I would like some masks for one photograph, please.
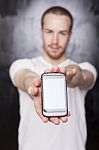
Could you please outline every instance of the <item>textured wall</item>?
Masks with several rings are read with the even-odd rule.
[[[33,57],[39,55],[42,49],[42,42],[39,35],[40,22],[40,18],[43,11],[50,6],[56,5],[60,5],[65,7],[69,9],[72,13],[74,17],[74,25],[72,38],[68,47],[68,55],[75,60],[79,62],[88,60],[96,66],[99,72],[99,61],[98,57],[99,39],[99,4],[98,0],[0,0],[0,150],[17,150],[18,143],[17,140],[17,133],[18,123],[20,118],[19,115],[19,106],[18,95],[17,91],[13,86],[9,78],[8,70],[11,63],[16,59],[27,57]],[[86,114],[88,129],[88,135],[87,150],[98,150],[99,146],[99,115],[99,100],[98,102],[99,96],[99,78],[98,78],[95,86],[88,94],[86,101]]]
[[[51,1],[45,0],[30,0],[32,1],[21,0],[17,2],[15,0],[13,3],[9,1],[9,7],[10,8],[5,11],[9,10],[10,14],[12,9],[13,15],[10,15],[6,13],[4,17],[4,12],[2,12],[0,19],[0,33],[1,31],[0,38],[0,57],[3,64],[9,63],[13,60],[17,58],[24,57],[29,57],[38,55],[41,51],[42,47],[42,43],[39,35],[40,23],[40,18],[43,11],[50,6],[56,5],[60,5],[65,7],[69,9],[72,13],[74,17],[74,25],[72,38],[70,43],[68,47],[68,52],[69,56],[78,61],[87,60],[91,61],[92,63],[96,63],[95,62],[97,47],[99,41],[97,37],[99,37],[99,31],[98,27],[99,23],[99,16],[98,12],[96,15],[96,9],[97,3],[96,5],[94,1],[74,0],[49,0]],[[6,57],[8,60],[8,62],[5,62],[4,58]],[[36,43],[40,43],[41,44],[36,44]],[[93,4],[95,5],[94,7]]]

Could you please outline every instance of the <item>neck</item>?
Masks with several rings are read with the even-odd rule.
[[[66,52],[64,55],[57,59],[52,58],[47,55],[43,52],[41,56],[48,62],[54,65],[57,65],[63,62],[67,59]]]

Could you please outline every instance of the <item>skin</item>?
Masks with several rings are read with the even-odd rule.
[[[42,55],[45,60],[55,65],[60,63],[64,61],[66,59],[66,55],[65,50],[67,46],[71,34],[69,30],[71,22],[69,18],[69,17],[62,15],[64,16],[58,15],[58,16],[54,14],[47,14],[44,19],[44,24],[42,29],[41,30],[41,35],[43,43],[43,47],[44,49]],[[64,123],[65,122],[69,119],[66,117],[60,117],[62,118],[55,117],[51,117],[49,120],[55,124],[59,124],[61,119]],[[60,69],[56,66],[51,69],[53,70],[48,70],[47,68],[46,72],[50,71],[53,72],[58,72],[59,70]],[[48,121],[48,118],[43,118],[47,121]]]
[[[58,16],[54,14],[47,14],[44,19],[44,24],[42,29],[41,30],[41,38],[42,36],[43,46],[44,50],[42,56],[43,56],[45,60],[49,61],[49,62],[54,64],[58,64],[62,62],[66,59],[66,54],[65,50],[68,44],[69,38],[70,40],[71,32],[69,31],[70,29],[70,25],[71,23],[69,17],[64,15],[58,15]]]
[[[67,59],[66,50],[67,46],[71,36],[70,27],[71,22],[69,17],[64,15],[57,15],[50,13],[51,14],[47,14],[44,19],[44,24],[40,32],[43,43],[43,49],[42,56],[46,61],[51,63],[54,66],[50,69],[48,68],[44,71],[47,72],[61,72],[65,74],[66,75],[68,87],[74,88],[72,87],[78,87],[82,89],[84,89],[88,88],[92,85],[93,81],[93,74],[86,70],[82,70],[79,66],[75,65],[70,65],[66,67],[60,68],[59,69],[58,64],[62,62]],[[61,120],[63,122],[67,122],[70,115],[70,113],[69,112],[68,116],[62,117],[44,117],[42,114],[41,92],[41,79],[38,75],[31,71],[26,69],[22,69],[15,74],[15,82],[17,87],[27,92],[32,99],[33,97],[36,112],[42,120],[42,121],[46,123],[49,121],[55,124],[56,125],[60,124]]]
[[[70,38],[71,32],[69,30],[71,22],[70,21],[69,17],[62,15],[64,16],[58,15],[59,16],[52,14],[47,14],[44,19],[44,24],[42,29],[41,30],[41,35],[43,43],[43,47],[44,49],[42,55],[45,60],[55,65],[56,65],[62,62],[66,59],[66,54],[65,50],[67,46],[68,42]],[[49,118],[42,116],[41,107],[41,105],[37,106],[41,109],[38,110],[41,112],[39,112],[36,110],[39,115],[40,113],[41,120],[42,118],[44,122],[47,122],[48,120],[54,123],[55,124],[59,124],[61,119],[62,122],[67,122],[68,118],[66,116],[64,117],[51,117]],[[56,66],[55,66],[50,70],[48,69],[44,72],[61,72],[61,70]],[[38,96],[37,96],[40,90],[40,88],[38,89],[35,88],[35,92],[37,90],[38,91],[37,94],[35,93],[35,97],[33,97],[37,100],[35,100],[37,103],[38,99],[37,101]],[[39,88],[41,84],[40,80],[36,79],[35,82],[35,84],[38,83]],[[39,98],[39,100],[41,96],[40,94]],[[37,105],[36,103],[35,105]]]

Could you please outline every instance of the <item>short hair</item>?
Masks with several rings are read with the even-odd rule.
[[[60,6],[55,6],[48,8],[43,14],[41,18],[41,26],[43,29],[44,21],[44,17],[48,14],[53,13],[51,14],[61,15],[65,15],[69,17],[71,21],[70,32],[72,30],[73,24],[73,17],[71,13],[66,9]]]

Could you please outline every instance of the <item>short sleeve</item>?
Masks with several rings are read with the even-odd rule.
[[[14,85],[15,85],[14,78],[15,75],[17,71],[19,71],[21,69],[27,69],[32,70],[32,65],[31,60],[27,59],[22,59],[14,61],[10,67],[9,71],[10,77]]]
[[[94,78],[94,80],[92,86],[91,85],[90,90],[94,85],[96,81],[97,76],[97,72],[95,67],[91,64],[88,62],[83,62],[85,63],[80,63],[79,66],[83,69],[85,69],[89,71],[93,74]]]

